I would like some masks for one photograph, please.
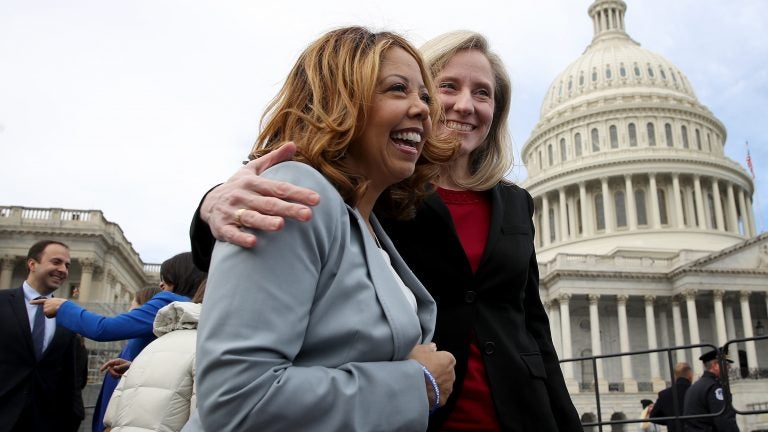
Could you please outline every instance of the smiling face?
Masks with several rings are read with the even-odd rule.
[[[494,100],[495,79],[491,64],[483,53],[477,50],[468,49],[457,52],[445,65],[436,78],[438,90],[438,98],[445,112],[445,121],[440,125],[441,133],[449,131],[457,134],[461,142],[458,159],[467,166],[469,154],[483,144],[492,124],[495,105]]]
[[[357,172],[370,180],[369,188],[376,193],[412,175],[426,139],[431,130],[431,120],[429,114],[429,93],[424,83],[421,71],[415,59],[403,49],[395,46],[387,50],[383,56],[372,99],[367,114],[367,121],[359,137],[350,146],[347,154],[346,163]]]
[[[33,258],[28,259],[27,264],[29,271],[27,282],[31,286],[41,294],[46,295],[56,290],[66,281],[71,263],[69,251],[66,247],[58,244],[49,244],[43,251],[40,257],[39,261]]]

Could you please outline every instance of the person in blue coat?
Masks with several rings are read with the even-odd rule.
[[[140,351],[156,338],[153,332],[153,325],[156,314],[163,307],[175,301],[190,301],[206,275],[194,266],[190,252],[178,254],[162,263],[160,272],[161,280],[160,285],[161,291],[141,306],[114,317],[107,317],[91,312],[74,302],[60,298],[53,298],[36,302],[44,305],[44,312],[47,317],[56,317],[56,324],[90,339],[102,342],[132,339],[121,353],[121,358],[130,361],[138,355]],[[103,415],[117,380],[108,390],[106,383],[100,395],[101,404],[97,404],[94,414],[93,432],[103,431]]]

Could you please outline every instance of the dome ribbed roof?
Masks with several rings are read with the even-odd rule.
[[[551,84],[541,107],[541,120],[561,110],[595,98],[622,93],[629,95],[655,93],[661,96],[676,96],[698,102],[689,80],[676,66],[662,56],[645,49],[627,35],[624,28],[624,13],[627,5],[621,0],[596,0],[589,9],[589,13],[593,20],[595,33],[592,41],[583,54],[560,73]]]

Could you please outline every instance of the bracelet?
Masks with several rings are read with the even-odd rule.
[[[434,413],[440,406],[440,394],[438,385],[434,377],[425,366],[422,365],[421,367],[425,376],[430,382],[432,386],[435,396],[435,402],[430,410],[430,414]]]

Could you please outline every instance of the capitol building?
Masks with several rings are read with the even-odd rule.
[[[562,362],[563,373],[584,422],[597,420],[596,390],[600,393],[602,420],[637,418],[641,399],[652,399],[672,381],[669,363],[689,361],[698,377],[704,370],[699,355],[731,340],[764,336],[768,320],[768,234],[757,235],[752,202],[754,183],[745,169],[725,156],[726,127],[699,101],[689,80],[672,62],[643,47],[629,36],[624,21],[627,6],[623,0],[595,0],[588,10],[595,34],[585,51],[555,78],[542,102],[539,120],[521,152],[529,174],[523,185],[534,196],[537,257],[539,264],[541,297],[549,313],[552,335],[561,360],[704,344],[708,346],[605,358],[595,361]],[[741,411],[768,410],[768,339],[729,344],[732,359],[736,360],[730,378],[735,407]],[[768,425],[764,415],[738,416],[743,431]]]
[[[647,49],[631,38],[625,26],[626,3],[621,0],[594,0],[583,20],[591,18],[595,35],[583,53],[555,77],[542,102],[539,120],[520,152],[529,174],[522,184],[534,197],[537,257],[539,264],[541,298],[548,312],[554,343],[561,359],[563,372],[571,395],[584,423],[638,418],[642,399],[656,399],[656,393],[671,383],[670,365],[682,360],[691,363],[697,377],[704,371],[698,357],[713,346],[728,344],[734,363],[729,379],[735,407],[743,412],[768,410],[768,248],[768,233],[758,234],[753,210],[754,180],[744,168],[726,157],[727,127],[698,98],[686,74],[667,59]],[[159,282],[159,264],[144,263],[116,223],[106,220],[101,211],[8,206],[0,206],[0,288],[19,287],[26,276],[24,260],[28,249],[37,239],[50,238],[69,244],[73,262],[69,280],[61,295],[105,314],[123,312],[134,291]],[[742,431],[768,429],[768,413],[736,416]],[[637,423],[606,426],[603,430],[638,430]],[[581,358],[631,352],[594,361]]]

